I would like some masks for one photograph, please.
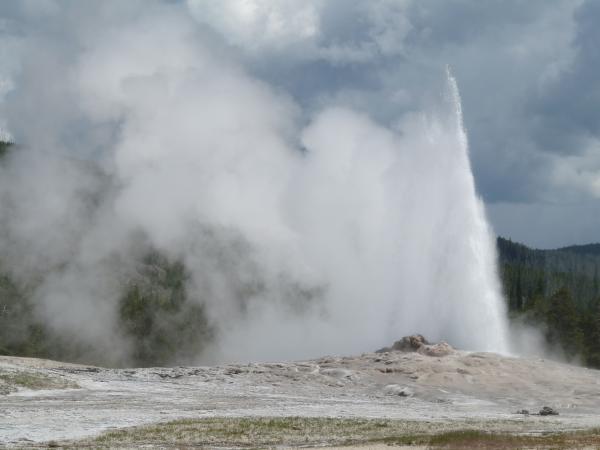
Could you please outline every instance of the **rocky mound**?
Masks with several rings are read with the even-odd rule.
[[[416,352],[427,356],[440,357],[448,355],[455,351],[447,342],[431,343],[423,336],[419,334],[414,335],[406,336],[399,340],[393,343],[392,347],[385,347],[376,351],[376,353],[383,353],[396,351],[405,352]]]

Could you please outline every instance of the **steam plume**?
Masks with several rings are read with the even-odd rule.
[[[429,112],[406,115],[393,127],[382,126],[358,111],[327,107],[315,114],[302,110],[291,98],[249,75],[235,60],[217,52],[211,36],[200,33],[187,18],[162,9],[159,20],[156,11],[85,37],[85,45],[67,58],[58,42],[29,42],[25,50],[30,57],[3,108],[9,130],[20,146],[3,167],[0,179],[2,229],[0,249],[15,276],[34,282],[37,313],[53,327],[115,354],[115,358],[126,358],[128,343],[116,330],[117,303],[124,280],[135,271],[135,260],[148,247],[184,263],[191,276],[186,287],[190,298],[204,305],[216,338],[199,360],[241,360],[309,357],[327,353],[351,353],[375,349],[414,331],[468,349],[506,351],[504,314],[496,272],[494,246],[481,201],[476,197],[456,82],[449,74],[445,97]],[[54,94],[38,83],[39,72],[50,78]]]

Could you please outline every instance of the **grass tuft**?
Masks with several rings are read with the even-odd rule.
[[[127,448],[143,446],[156,447],[164,446],[181,448],[196,447],[226,448],[307,447],[381,444],[410,446],[417,445],[429,448],[456,449],[506,449],[518,448],[539,449],[554,448],[559,449],[588,447],[595,448],[600,446],[600,430],[596,429],[573,433],[537,435],[513,434],[499,431],[493,432],[481,431],[487,427],[502,430],[502,423],[437,423],[395,420],[285,417],[281,418],[264,417],[260,418],[219,418],[187,419],[107,432],[98,437],[72,443],[76,447],[113,448]],[[460,429],[461,424],[474,427]]]
[[[51,377],[47,375],[21,371],[6,371],[4,372],[0,372],[0,394],[5,395],[16,391],[20,388],[33,390],[54,389],[58,389],[79,388],[77,384],[59,377]]]

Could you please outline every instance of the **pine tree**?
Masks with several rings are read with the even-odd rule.
[[[585,364],[591,367],[600,368],[600,298],[598,298],[594,306],[590,312],[590,314],[585,317],[584,331],[585,341]]]
[[[548,326],[547,339],[549,343],[562,347],[567,354],[574,357],[583,353],[583,333],[580,318],[575,303],[571,294],[566,288],[562,288],[549,299],[549,305],[546,322]]]

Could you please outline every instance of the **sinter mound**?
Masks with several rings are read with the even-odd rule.
[[[396,342],[390,347],[385,347],[376,351],[376,353],[382,353],[395,351],[408,352],[416,352],[424,355],[438,357],[445,356],[454,352],[454,349],[447,343],[443,341],[439,343],[435,344],[428,342],[426,338],[419,334],[406,336]]]

